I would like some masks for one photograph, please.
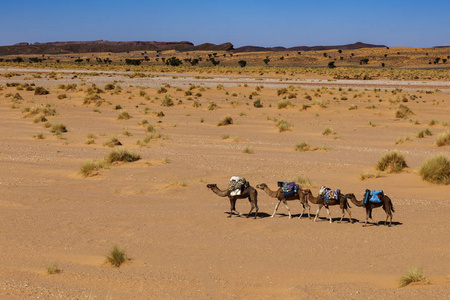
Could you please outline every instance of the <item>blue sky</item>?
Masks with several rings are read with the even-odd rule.
[[[240,0],[200,1],[161,0],[157,1],[75,0],[42,1],[38,0],[0,0],[2,15],[0,19],[0,45],[9,45],[21,42],[81,41],[100,39],[114,41],[190,41],[196,45],[208,42],[218,44],[231,41],[236,47],[248,45],[263,46],[294,46],[335,45],[353,43],[358,41],[389,46],[429,47],[440,45],[450,45],[450,0],[409,1],[387,0],[372,1],[328,0],[271,1],[267,0],[253,1]]]

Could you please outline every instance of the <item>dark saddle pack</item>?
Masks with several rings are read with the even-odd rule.
[[[278,182],[278,187],[280,187],[282,191],[284,196],[287,196],[292,195],[298,192],[301,188],[299,185],[294,182]]]
[[[384,195],[383,190],[375,190],[371,191],[368,189],[367,188],[365,193],[364,200],[363,204],[374,203],[381,203],[381,199]]]

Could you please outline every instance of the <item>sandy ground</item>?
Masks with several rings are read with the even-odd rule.
[[[424,182],[417,173],[419,166],[431,155],[442,153],[449,155],[450,146],[436,147],[434,142],[437,135],[449,129],[450,95],[445,91],[398,91],[355,88],[351,91],[330,88],[314,89],[295,83],[289,93],[297,94],[288,108],[278,109],[277,104],[285,95],[277,95],[278,86],[271,88],[268,82],[257,82],[265,87],[256,92],[255,86],[233,83],[220,90],[207,85],[207,80],[198,80],[192,96],[185,96],[187,86],[173,81],[164,81],[175,105],[167,108],[159,105],[165,94],[158,94],[155,87],[140,88],[142,81],[126,82],[118,75],[103,75],[84,79],[87,84],[63,74],[59,79],[25,80],[21,77],[1,78],[0,105],[0,207],[2,214],[0,221],[0,299],[46,299],[266,299],[275,297],[285,299],[450,299],[450,240],[447,235],[450,222],[450,187]],[[317,194],[321,184],[355,194],[361,199],[365,189],[383,189],[393,200],[395,211],[392,227],[382,225],[386,215],[381,208],[374,210],[374,219],[379,223],[363,228],[365,211],[351,204],[353,223],[347,218],[338,224],[339,208],[331,207],[334,223],[327,223],[325,210],[316,223],[305,216],[298,220],[301,207],[298,202],[289,202],[294,218],[288,219],[286,207],[281,206],[275,218],[270,218],[277,201],[258,189],[259,214],[257,219],[234,216],[228,219],[229,201],[214,194],[206,188],[206,183],[215,183],[224,190],[233,175],[243,176],[254,186],[265,181],[274,190],[278,181],[286,181],[302,175],[314,182],[313,193]],[[143,159],[133,163],[113,165],[96,176],[84,178],[79,174],[80,165],[88,159],[101,160],[111,149],[102,144],[115,134],[126,148],[138,152]],[[359,174],[364,171],[375,172],[375,166],[381,155],[394,149],[404,154],[409,167],[400,174],[384,174],[379,178],[360,181]],[[38,104],[51,104],[58,114],[47,118],[52,123],[63,122],[69,130],[60,139],[20,111]],[[120,94],[103,93],[99,95],[110,103],[98,107],[82,104],[86,91],[95,78],[99,87],[117,80],[122,87]],[[422,266],[430,283],[398,288],[398,280],[409,268]],[[115,244],[124,249],[131,260],[117,268],[105,264],[105,257]],[[12,82],[34,83],[48,87],[50,94],[37,97],[33,92],[4,86]],[[162,136],[143,147],[135,143],[147,135],[141,119],[147,119]],[[415,114],[405,119],[393,118],[399,103],[406,104]],[[294,146],[304,140],[312,146],[326,146],[327,150],[296,152]],[[290,131],[279,133],[274,119],[284,119],[292,125]],[[56,88],[56,84],[78,82],[78,91],[66,91]],[[113,108],[119,104],[131,114],[131,120],[116,120],[120,111]],[[217,127],[217,121],[229,114],[234,120],[232,125]],[[247,200],[238,200],[237,209],[246,215],[250,207]],[[62,272],[48,276],[46,267],[56,262]],[[429,128],[434,135],[417,139],[417,131]],[[337,133],[326,137],[321,134],[326,127],[332,127]],[[96,134],[95,144],[86,144],[88,133]],[[253,99],[261,98],[263,108],[253,108]],[[13,102],[10,94],[20,93],[23,100]],[[396,145],[397,138],[411,136],[411,140]],[[327,102],[326,109],[312,103],[322,100]],[[209,102],[215,102],[219,109],[207,110]],[[165,116],[159,119],[153,112],[163,111]],[[433,126],[427,124],[433,119],[441,122]],[[305,92],[312,96],[312,100],[304,100]],[[42,132],[45,139],[32,138]],[[245,148],[251,149],[253,154],[243,154]],[[307,110],[301,110],[303,104],[312,105]],[[200,107],[192,107],[193,101],[199,101]],[[348,100],[336,100],[341,98],[343,91]],[[64,92],[68,98],[57,99]],[[348,110],[353,103],[358,109]],[[126,129],[132,136],[122,135]],[[313,217],[317,207],[312,204]]]

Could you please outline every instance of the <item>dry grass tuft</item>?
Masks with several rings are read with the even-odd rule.
[[[322,133],[322,135],[335,135],[336,133],[333,128],[327,127],[327,129],[326,127]]]
[[[110,147],[118,146],[121,146],[122,144],[118,139],[116,136],[112,136],[102,145]]]
[[[400,104],[395,114],[395,117],[398,118],[405,118],[409,116],[410,115],[414,115],[413,111],[407,106],[402,104]]]
[[[284,100],[280,100],[277,104],[278,109],[287,108],[289,106],[293,106],[293,105],[289,100],[283,99]]]
[[[278,121],[276,126],[278,127],[279,132],[282,132],[289,131],[292,125],[285,120],[283,119]]]
[[[450,161],[443,153],[436,155],[429,158],[420,166],[419,173],[423,180],[434,183],[447,185],[450,184]]]
[[[127,120],[131,118],[131,116],[128,112],[124,110],[125,111],[120,112],[117,119],[120,120]]]
[[[104,166],[103,162],[96,162],[93,160],[90,159],[86,161],[80,166],[80,170],[79,172],[84,178],[97,175],[99,172]]]
[[[218,122],[217,126],[224,126],[228,125],[233,124],[233,120],[231,116],[228,115],[224,117]]]
[[[52,263],[54,264],[49,265],[46,267],[47,273],[47,274],[51,275],[52,274],[57,274],[61,272],[62,271],[59,267],[57,263]]]
[[[415,282],[422,282],[429,283],[428,279],[423,275],[423,271],[422,267],[420,268],[410,268],[407,273],[407,274],[401,277],[399,281],[400,285],[400,287],[403,287]]]
[[[367,179],[378,178],[382,177],[382,173],[378,172],[374,173],[369,171],[364,171],[362,172],[361,172],[359,176],[360,176],[360,180],[363,181]]]
[[[115,267],[119,267],[127,260],[129,260],[129,258],[127,258],[125,251],[118,248],[118,246],[114,246],[112,250],[110,252],[108,256],[106,256],[106,262],[110,264]]]
[[[447,146],[445,145],[450,145],[450,131],[446,131],[442,133],[437,137],[436,142],[435,142],[438,147]]]
[[[115,162],[133,162],[141,159],[140,155],[137,153],[128,151],[128,150],[124,148],[120,148],[111,151],[106,155],[104,159],[106,163],[111,164]]]
[[[431,136],[434,134],[427,128],[423,130],[422,130],[417,133],[417,137],[420,138],[424,138],[426,136]]]
[[[377,165],[376,169],[382,171],[386,171],[389,173],[398,173],[402,171],[407,165],[405,159],[403,155],[395,151],[391,151],[391,152],[384,154],[380,159]]]
[[[246,147],[243,151],[244,154],[254,154],[254,150],[248,147]]]

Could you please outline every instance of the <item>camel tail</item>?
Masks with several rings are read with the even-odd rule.
[[[392,201],[391,202],[391,208],[392,212],[394,212],[395,214],[395,212]]]

